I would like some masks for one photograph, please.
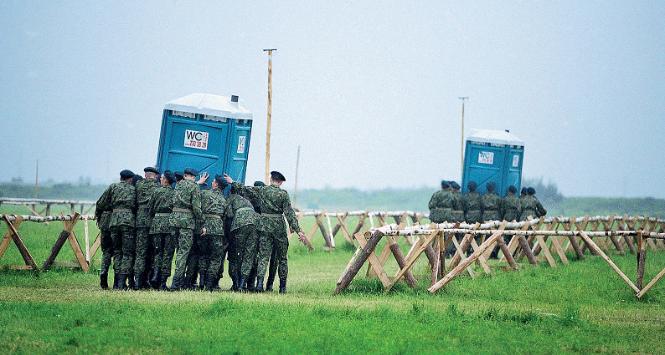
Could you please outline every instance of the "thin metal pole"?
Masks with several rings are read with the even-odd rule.
[[[37,158],[36,163],[36,169],[35,180],[34,197],[37,198],[39,193],[39,161]]]
[[[268,87],[267,110],[266,142],[265,173],[264,177],[266,184],[269,184],[270,170],[270,150],[271,128],[272,97],[272,52],[277,49],[263,49],[263,51],[268,53]]]
[[[293,205],[296,206],[297,200],[298,185],[299,165],[300,157],[301,147],[302,146],[298,145],[297,152],[297,156],[295,172],[295,181],[294,186]]]

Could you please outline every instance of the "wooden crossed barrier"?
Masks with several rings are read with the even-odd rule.
[[[447,223],[406,227],[394,224],[355,234],[359,247],[338,280],[334,293],[337,294],[345,290],[364,265],[368,263],[368,276],[378,277],[386,292],[402,279],[412,288],[417,287],[412,268],[429,247],[435,250],[434,257],[427,256],[431,275],[429,292],[435,293],[460,275],[466,272],[473,278],[475,273],[470,266],[477,264],[484,273],[488,274],[492,272],[488,258],[496,247],[501,256],[500,260],[506,262],[509,269],[519,270],[518,260],[526,258],[530,264],[537,265],[544,262],[551,267],[557,267],[556,256],[563,265],[570,264],[566,252],[572,252],[577,259],[583,259],[585,250],[602,258],[619,277],[641,298],[665,275],[665,267],[644,287],[643,282],[647,250],[657,251],[665,249],[665,224],[662,219],[622,216],[572,218],[564,217],[533,219],[521,222],[494,221],[481,224]],[[607,256],[612,247],[618,255],[625,255],[626,247],[637,255],[637,277],[635,283]],[[398,236],[417,237],[406,256],[402,256],[397,244]],[[400,269],[392,277],[388,276],[384,266],[392,253]],[[451,243],[457,247],[455,253],[446,266],[445,251]],[[382,239],[388,240],[379,257],[375,252]],[[509,237],[510,241],[506,243],[503,237]],[[481,237],[480,244],[475,241]]]
[[[12,265],[7,267],[14,269],[39,271],[40,269],[34,259],[23,240],[19,230],[21,225],[25,222],[30,222],[45,223],[59,221],[63,222],[63,229],[60,233],[53,246],[49,255],[42,265],[41,270],[46,270],[50,269],[65,243],[68,242],[74,254],[77,264],[84,272],[88,272],[90,268],[90,262],[99,248],[101,240],[99,234],[91,247],[89,245],[88,230],[87,225],[89,220],[94,220],[94,216],[81,215],[75,211],[72,215],[54,216],[34,216],[0,215],[2,220],[7,227],[7,230],[0,242],[0,260],[10,246],[12,242],[16,245],[25,264],[20,266]],[[83,252],[74,231],[74,226],[83,219],[85,225],[85,237],[86,253]]]
[[[69,208],[72,213],[76,212],[76,207],[79,207],[78,212],[82,215],[91,213],[95,206],[95,201],[75,200],[47,199],[16,198],[15,198],[0,197],[0,205],[4,204],[9,205],[21,205],[26,207],[29,209],[33,216],[50,216],[52,206],[59,205],[69,206]]]

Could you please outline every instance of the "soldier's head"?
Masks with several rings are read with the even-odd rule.
[[[495,183],[491,181],[486,184],[486,189],[488,193],[493,193],[495,191],[495,187],[496,187]]]
[[[534,188],[532,187],[528,187],[527,189],[527,193],[530,197],[531,196],[535,195],[536,192]]]
[[[460,186],[456,181],[451,181],[450,184],[450,186],[454,192],[459,192],[461,187]]]
[[[285,179],[284,175],[277,171],[271,171],[270,176],[271,174],[271,184],[277,186],[281,186],[283,182],[284,182],[286,181],[286,177]]]
[[[178,171],[177,170],[174,174],[174,179],[175,177],[176,182],[178,182],[182,180],[183,180],[184,177],[182,172]]]
[[[143,177],[137,174],[135,174],[132,179],[132,184],[135,185],[136,185],[136,183],[144,179]]]
[[[467,186],[470,193],[471,192],[475,192],[477,189],[477,183],[474,181],[470,181]]]
[[[512,185],[511,184],[508,188],[508,193],[512,195],[514,195],[517,191],[516,187]]]
[[[212,183],[212,188],[215,189],[222,189],[222,190],[226,188],[227,184],[226,180],[225,180],[223,175],[216,175]]]
[[[521,196],[526,196],[527,194],[527,187],[522,187],[520,193]]]
[[[147,179],[156,179],[159,174],[159,171],[154,167],[148,167],[144,168],[144,177]]]
[[[262,181],[258,181],[258,180],[253,183],[253,186],[257,187],[261,187],[265,186],[265,183]]]
[[[450,185],[448,181],[446,180],[442,180],[441,183],[441,188],[442,190],[446,190],[449,189]]]
[[[194,181],[196,177],[197,174],[198,176],[198,172],[196,169],[192,168],[186,168],[184,171],[183,178],[187,180]]]
[[[163,172],[165,173],[161,176],[161,177],[160,181],[161,185],[167,187],[171,185],[175,182],[175,177],[171,171],[167,170]]]
[[[131,183],[133,178],[135,174],[130,170],[125,169],[120,172],[120,180],[123,181]]]

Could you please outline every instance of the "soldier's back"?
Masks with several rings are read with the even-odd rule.
[[[439,190],[434,193],[430,201],[429,208],[430,206],[430,220],[434,223],[442,223],[446,221],[452,221],[451,213],[452,211],[452,198],[450,192],[446,190]]]
[[[111,204],[112,212],[110,222],[110,228],[123,227],[135,227],[135,221],[134,212],[136,208],[136,198],[135,187],[129,183],[125,182],[116,182],[111,187]]]
[[[503,205],[503,219],[507,221],[512,221],[519,220],[520,216],[521,207],[519,199],[513,195],[509,195],[504,198]]]
[[[463,195],[465,208],[466,212],[466,219],[468,223],[474,223],[481,222],[482,217],[481,212],[481,197],[479,193],[474,191]]]
[[[500,200],[499,196],[494,193],[487,193],[483,195],[481,200],[483,209],[483,217],[484,221],[490,221],[499,220],[500,218],[499,214]]]

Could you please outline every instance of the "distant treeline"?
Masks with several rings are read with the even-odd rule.
[[[387,189],[366,191],[352,188],[338,189],[326,188],[328,189],[311,189],[300,191],[295,195],[290,191],[295,206],[301,209],[324,209],[330,211],[359,210],[401,210],[426,211],[429,200],[436,188]],[[645,198],[568,197],[561,196],[554,184],[543,184],[541,180],[526,180],[525,185],[534,187],[539,198],[547,209],[549,215],[604,215],[615,214],[644,215],[665,218],[665,199]],[[21,181],[4,182],[0,184],[0,197],[15,197],[28,198],[96,200],[107,186],[98,184],[92,184],[85,180],[76,183],[52,183],[42,186],[36,192],[34,185],[26,184]]]

